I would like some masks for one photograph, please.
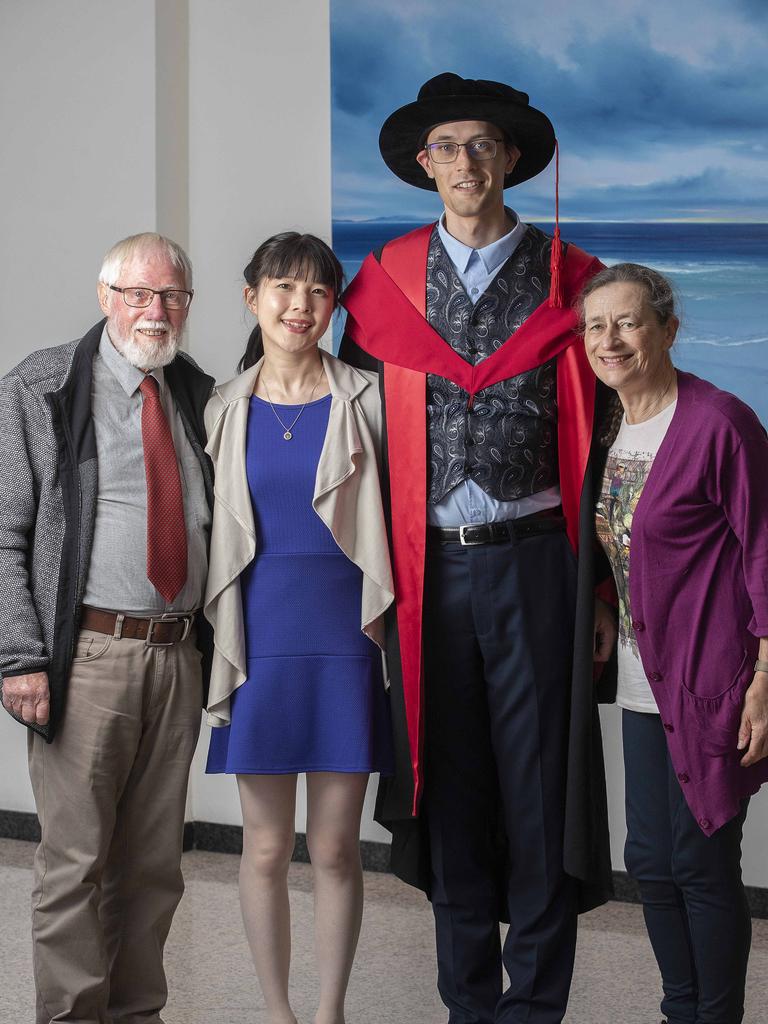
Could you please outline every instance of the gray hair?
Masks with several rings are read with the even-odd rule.
[[[668,280],[656,270],[639,264],[624,262],[609,267],[599,272],[587,282],[576,299],[575,308],[578,315],[580,328],[583,333],[584,323],[584,305],[586,298],[600,288],[616,283],[638,284],[645,289],[647,299],[659,323],[666,324],[670,318],[677,316],[674,290]]]
[[[189,258],[181,246],[165,236],[152,232],[143,232],[123,239],[112,246],[104,256],[98,280],[105,285],[116,285],[124,262],[139,252],[154,249],[163,249],[173,265],[183,273],[186,289],[192,289],[192,266]]]

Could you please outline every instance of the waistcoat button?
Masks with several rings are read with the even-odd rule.
[[[685,784],[690,781],[688,774],[684,772],[680,772],[677,776],[680,782]]]

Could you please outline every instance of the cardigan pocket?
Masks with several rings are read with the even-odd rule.
[[[751,680],[751,660],[745,650],[735,677],[729,686],[721,693],[713,697],[705,697],[695,693],[683,682],[683,709],[686,719],[690,715],[695,726],[696,738],[703,752],[709,756],[738,758],[742,755],[737,748],[738,734],[744,695]]]

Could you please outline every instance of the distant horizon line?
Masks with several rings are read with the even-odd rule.
[[[597,223],[616,224],[697,224],[729,224],[745,226],[768,226],[768,219],[762,220],[736,220],[721,218],[645,218],[641,220],[622,218],[602,218],[560,217],[560,223],[586,223],[593,224]],[[423,218],[411,217],[402,215],[398,217],[383,216],[368,218],[332,217],[332,223],[350,224],[427,223],[434,217]],[[551,217],[542,218],[534,217],[530,219],[545,223],[555,223]]]

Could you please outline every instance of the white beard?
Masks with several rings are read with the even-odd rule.
[[[154,340],[148,338],[142,343],[136,341],[132,335],[127,338],[120,336],[114,326],[110,324],[108,331],[110,339],[117,350],[132,366],[146,371],[166,366],[174,359],[181,342],[181,332],[174,329],[168,321],[146,321],[142,320],[133,325],[133,329],[168,330],[167,338]]]

